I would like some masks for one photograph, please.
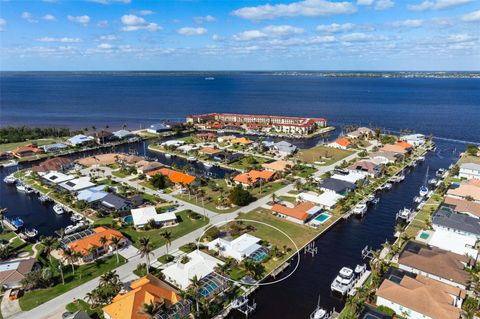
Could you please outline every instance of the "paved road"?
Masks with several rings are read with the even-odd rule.
[[[189,209],[200,214],[205,214],[210,220],[210,224],[173,241],[169,250],[172,251],[188,243],[193,242],[202,235],[204,231],[209,225],[230,220],[236,218],[238,214],[248,212],[256,209],[268,203],[271,199],[271,194],[256,201],[231,213],[220,214],[189,203],[176,198],[169,194],[162,194],[141,185],[136,181],[131,181],[126,178],[120,178],[112,175],[112,180],[126,183],[135,188],[143,188],[145,193],[155,195],[167,201],[175,201],[182,205],[183,209]],[[20,312],[10,317],[12,319],[26,319],[61,318],[61,314],[65,311],[65,305],[71,302],[75,299],[83,299],[86,294],[98,286],[98,278],[95,278],[29,311]],[[122,281],[127,281],[132,279],[132,273],[136,268],[138,264],[146,261],[137,255],[124,264],[115,269]],[[274,193],[278,196],[283,195],[294,189],[294,185],[290,184]],[[334,169],[335,164],[327,166],[316,167],[320,170],[314,176],[319,176],[326,172]],[[167,249],[163,246],[154,251],[154,256],[150,259],[153,260],[165,254]],[[348,161],[358,156],[357,154],[353,154],[344,159]],[[111,174],[110,168],[104,168],[107,174]],[[83,170],[87,175],[92,168]]]

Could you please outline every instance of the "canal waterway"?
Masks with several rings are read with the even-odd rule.
[[[437,145],[437,151],[428,153],[425,162],[405,171],[406,177],[404,181],[393,186],[392,190],[377,193],[381,201],[376,205],[370,207],[363,218],[352,217],[347,220],[340,222],[315,241],[318,252],[315,257],[301,253],[299,266],[296,272],[285,280],[273,285],[263,286],[251,295],[251,299],[257,303],[257,311],[250,317],[257,318],[307,318],[316,306],[319,294],[321,298],[321,306],[325,309],[331,310],[335,308],[338,311],[342,309],[345,301],[330,292],[330,284],[343,266],[353,268],[358,264],[362,263],[361,251],[367,245],[374,249],[379,249],[385,241],[394,242],[395,215],[400,209],[413,207],[413,197],[418,195],[419,187],[425,183],[427,170],[429,171],[429,178],[435,177],[435,171],[440,168],[446,168],[457,160],[459,155],[458,150],[463,150],[466,145],[439,141]],[[229,318],[244,318],[243,314],[233,310]],[[288,267],[285,274],[292,270]],[[294,259],[292,265],[297,264]]]

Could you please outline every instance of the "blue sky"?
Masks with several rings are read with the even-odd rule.
[[[480,0],[286,0],[276,1],[196,0],[42,0],[30,1],[0,0],[1,70],[480,70]]]

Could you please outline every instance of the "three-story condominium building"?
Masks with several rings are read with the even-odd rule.
[[[266,132],[275,131],[281,133],[287,134],[306,135],[312,133],[316,130],[327,126],[327,120],[323,118],[315,118],[293,117],[281,116],[259,115],[233,114],[227,113],[207,113],[209,114],[191,115],[187,117],[187,122],[204,129],[219,129],[235,127],[258,131]]]

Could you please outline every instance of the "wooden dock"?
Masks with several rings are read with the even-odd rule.
[[[356,294],[357,289],[363,285],[370,275],[371,272],[368,270],[366,270],[357,281],[354,286],[348,293],[349,296],[352,296]]]

